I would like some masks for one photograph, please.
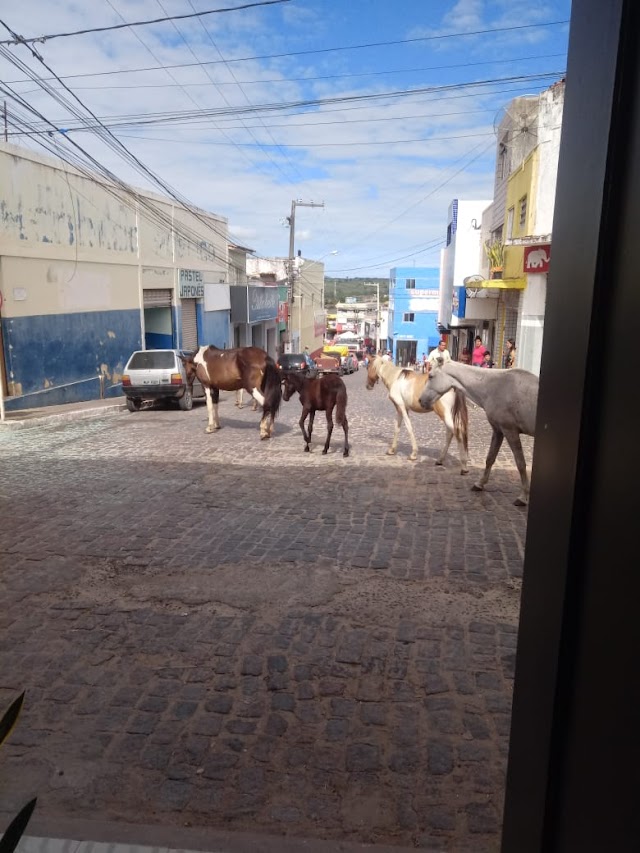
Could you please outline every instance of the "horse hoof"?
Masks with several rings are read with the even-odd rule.
[[[396,450],[394,449],[389,449],[386,454],[391,456],[396,455]]]
[[[343,453],[343,457],[349,457],[349,451],[347,448]]]
[[[527,502],[521,498],[517,498],[514,502],[514,505],[518,507],[522,507],[527,506]]]
[[[210,427],[209,425],[205,430],[205,432],[209,434],[214,432],[221,428],[218,426]]]
[[[484,487],[477,484],[474,484],[471,488],[472,491],[480,492],[484,491]]]
[[[461,472],[460,472],[462,476],[466,475],[469,473],[469,469],[461,469]]]
[[[325,449],[323,449],[322,454],[323,455],[327,455],[328,451]]]
[[[304,452],[310,452],[310,448],[307,444],[304,449]]]
[[[435,466],[442,467],[444,467],[444,462],[439,460],[438,459],[435,463]]]
[[[417,459],[417,454],[412,454],[408,457],[409,461],[415,462]]]

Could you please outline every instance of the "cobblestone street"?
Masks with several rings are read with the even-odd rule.
[[[443,468],[434,466],[445,431],[435,414],[411,416],[421,452],[418,462],[408,462],[410,446],[403,426],[397,457],[386,456],[396,415],[381,386],[367,393],[363,370],[347,378],[351,457],[342,458],[343,432],[335,427],[330,453],[321,455],[327,424],[318,412],[312,453],[304,454],[298,397],[282,405],[273,441],[259,441],[258,413],[233,407],[233,394],[221,394],[221,431],[206,436],[206,407],[201,402],[190,412],[154,409],[83,421],[0,432],[2,594],[0,676],[2,708],[26,688],[26,707],[2,754],[0,807],[7,815],[37,793],[39,817],[201,827],[399,845],[445,851],[498,851],[526,517],[526,511],[513,506],[520,483],[509,449],[501,451],[486,493],[470,492],[488,447],[490,432],[482,410],[470,409],[471,473],[461,477],[456,450]],[[533,443],[524,440],[529,465]]]

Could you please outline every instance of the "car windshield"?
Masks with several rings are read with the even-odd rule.
[[[156,351],[150,350],[137,352],[133,354],[128,365],[128,370],[170,369],[175,367],[175,354],[171,351]]]
[[[304,355],[300,354],[285,354],[280,357],[279,361],[281,365],[294,364],[301,363],[299,362],[304,361]]]

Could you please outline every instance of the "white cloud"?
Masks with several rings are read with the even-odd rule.
[[[502,97],[490,96],[478,90],[267,112],[238,118],[223,115],[203,121],[116,129],[112,131],[147,165],[196,204],[228,218],[231,233],[265,256],[287,255],[289,235],[281,220],[289,214],[292,199],[324,201],[325,209],[297,209],[297,246],[309,257],[320,257],[337,248],[341,254],[326,259],[327,271],[364,266],[364,272],[386,275],[388,268],[367,266],[370,259],[393,259],[407,247],[426,245],[445,234],[447,206],[452,197],[483,198],[491,196],[494,158],[492,120]],[[337,7],[333,16],[318,14],[318,6],[293,4],[202,18],[216,48],[198,21],[175,23],[187,42],[168,24],[65,39],[54,39],[37,48],[59,76],[156,66],[156,58],[165,66],[192,63],[190,67],[70,79],[66,81],[98,116],[110,117],[217,110],[268,104],[381,93],[411,85],[400,77],[371,77],[298,81],[293,78],[389,68],[395,63],[379,50],[375,61],[340,52],[225,63],[219,60],[272,55],[311,45],[344,44],[345,7]],[[53,5],[42,0],[24,0],[7,14],[10,25],[25,36],[120,23],[120,19],[107,2],[83,4],[62,0]],[[459,0],[437,24],[439,31],[482,29],[487,20],[511,20],[516,6],[521,20],[534,19],[545,7],[527,11],[522,4]],[[123,178],[138,185],[150,185],[91,134],[81,132],[73,137]],[[69,122],[68,112],[29,82],[14,86],[47,116],[63,127]],[[110,0],[128,21],[160,17],[163,13],[155,0]],[[406,37],[407,30],[418,31],[417,22],[402,22],[397,31],[380,33],[380,40]],[[192,12],[187,0],[161,0],[168,14]],[[434,73],[421,75],[422,86],[461,78]],[[0,59],[0,78],[11,81],[24,76]],[[486,68],[462,71],[463,79],[481,79]],[[460,174],[456,173],[486,145],[486,153]],[[437,250],[415,261],[438,264]],[[28,63],[38,74],[49,75],[32,57]],[[24,47],[11,49],[23,60],[29,57]],[[431,137],[445,137],[431,142],[403,142]],[[210,4],[193,0],[198,11]],[[359,41],[352,31],[349,42]]]

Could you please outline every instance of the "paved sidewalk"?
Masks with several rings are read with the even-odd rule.
[[[19,429],[45,425],[57,422],[61,423],[103,416],[120,412],[125,409],[125,398],[121,397],[101,400],[95,400],[12,411],[5,411],[5,422],[0,421],[0,430],[7,429]]]

